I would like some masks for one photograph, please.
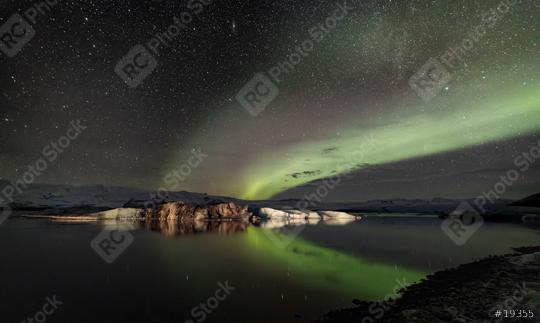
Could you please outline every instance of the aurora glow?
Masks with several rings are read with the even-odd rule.
[[[474,100],[472,97],[469,104],[461,103],[452,112],[442,115],[416,114],[401,118],[397,123],[387,122],[387,126],[372,127],[356,130],[351,127],[344,130],[343,136],[294,145],[281,150],[262,155],[260,160],[246,172],[247,188],[241,196],[248,199],[269,198],[283,190],[315,180],[334,176],[358,169],[365,165],[377,165],[430,155],[487,143],[493,141],[536,132],[540,129],[540,94],[537,89],[515,89],[510,96],[500,96],[474,103],[475,109],[470,108]],[[296,178],[289,175],[304,169],[317,171]],[[327,154],[321,153],[332,146],[332,152]]]
[[[540,129],[540,92],[537,86],[524,86],[501,72],[501,76],[485,83],[484,90],[470,89],[466,83],[452,85],[452,94],[443,93],[434,101],[426,103],[413,96],[399,102],[390,100],[385,104],[396,113],[372,114],[342,122],[339,127],[329,129],[316,135],[312,140],[300,140],[275,147],[266,151],[259,152],[242,168],[231,169],[230,173],[235,179],[216,177],[213,183],[224,194],[229,194],[248,199],[259,199],[270,198],[280,192],[320,179],[327,178],[364,168],[478,146],[501,140],[538,133]],[[504,82],[512,82],[519,85],[512,87],[506,86]],[[214,149],[223,151],[217,144]],[[206,147],[212,148],[212,144],[207,143]]]
[[[423,102],[407,83],[429,58],[437,57],[459,44],[480,21],[484,11],[491,8],[494,4],[437,2],[436,8],[422,5],[403,8],[382,7],[374,14],[363,8],[342,25],[312,56],[308,57],[280,85],[280,96],[256,118],[251,117],[232,99],[220,103],[210,102],[211,107],[223,107],[201,121],[200,128],[182,140],[186,148],[202,147],[210,157],[183,182],[183,189],[251,199],[302,197],[301,191],[313,191],[312,182],[345,174],[360,174],[362,170],[414,160],[424,161],[431,173],[421,178],[444,174],[444,170],[453,164],[452,157],[463,153],[470,154],[470,163],[454,171],[460,173],[488,170],[507,169],[515,151],[522,151],[540,135],[540,67],[537,44],[537,7],[527,2],[518,3],[485,35],[479,39],[463,59],[451,69],[452,79],[431,102]],[[492,186],[498,176],[494,170],[490,175],[458,179],[448,178],[446,183],[439,183],[439,190],[447,197],[474,197],[479,188]],[[187,158],[184,152],[173,154],[163,166],[164,173],[184,162]],[[364,196],[353,185],[334,198],[356,200]],[[518,183],[513,189],[521,185],[522,193],[534,193],[534,181],[526,184]],[[272,53],[270,64],[281,59],[287,53],[287,49]],[[449,153],[449,160],[436,165],[429,159]],[[387,194],[395,198],[409,193],[407,188]],[[389,186],[379,191],[370,192],[372,196],[385,195]],[[305,36],[301,28],[294,34],[297,41]],[[396,173],[397,179],[408,175],[409,169],[404,169],[402,173]],[[267,65],[256,64],[255,72]],[[422,187],[430,187],[429,183],[421,182]],[[487,158],[477,159],[480,152]],[[423,195],[435,194],[425,190]]]
[[[244,265],[243,269],[258,273],[267,273],[278,278],[287,271],[294,280],[293,284],[308,285],[322,292],[328,291],[345,299],[350,299],[360,297],[365,300],[381,300],[396,292],[396,287],[400,288],[419,281],[429,273],[427,269],[413,268],[372,260],[318,245],[301,237],[294,237],[286,247],[276,244],[274,239],[289,239],[284,232],[250,226],[245,232],[228,237],[225,244],[219,235],[205,236],[204,248],[196,236],[189,236],[179,240],[159,240],[160,245],[159,252],[168,265],[166,269],[169,275],[176,277],[178,284],[184,284],[186,280],[184,273],[187,267],[196,272],[203,272],[213,277],[219,277],[225,275],[219,266],[213,266],[211,261],[216,261],[223,257],[232,262]],[[207,259],[208,263],[202,267],[197,263],[184,261],[192,258]],[[206,276],[194,275],[189,280],[205,285],[208,280],[201,280]],[[228,255],[229,250],[235,250],[234,255]]]
[[[412,269],[370,261],[328,248],[322,247],[297,237],[285,248],[278,247],[270,237],[279,238],[284,233],[251,227],[247,231],[247,247],[253,251],[252,255],[258,264],[269,264],[276,263],[285,264],[295,272],[297,278],[320,288],[339,292],[346,297],[353,297],[360,295],[365,300],[381,300],[390,295],[395,293],[396,286],[400,281],[406,285],[414,283],[425,277],[427,273]]]

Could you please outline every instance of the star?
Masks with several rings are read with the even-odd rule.
[[[14,57],[4,57],[1,76],[0,159],[8,165],[22,165],[28,162],[25,158],[65,133],[72,120],[82,120],[88,127],[58,160],[59,167],[52,166],[35,181],[93,183],[150,188],[165,186],[164,176],[189,160],[193,149],[201,148],[209,157],[184,180],[182,190],[249,198],[296,197],[312,193],[310,184],[327,176],[354,174],[353,180],[328,193],[328,199],[347,200],[359,195],[372,197],[433,194],[426,186],[442,195],[473,196],[481,185],[489,186],[488,180],[476,183],[462,179],[459,193],[452,190],[451,181],[411,183],[415,190],[398,185],[363,185],[367,173],[371,182],[385,177],[372,170],[390,164],[399,170],[392,177],[409,176],[420,164],[427,173],[457,165],[464,172],[473,167],[479,155],[492,157],[494,169],[504,169],[507,149],[523,150],[534,143],[540,132],[537,113],[539,62],[537,56],[537,41],[530,36],[538,24],[534,3],[518,2],[480,37],[474,37],[474,49],[466,50],[448,66],[441,57],[447,50],[459,48],[479,23],[478,17],[494,7],[487,2],[470,5],[465,2],[455,5],[439,0],[403,4],[399,1],[347,2],[353,8],[342,15],[334,2],[300,0],[263,3],[235,0],[225,2],[193,1],[189,8],[177,1],[93,1],[69,2],[36,16],[35,34]],[[408,83],[431,57],[442,63],[452,77],[429,102],[424,102]],[[252,80],[260,94],[272,88],[272,95],[253,97],[258,113],[255,118],[238,99],[242,89],[253,95]],[[530,192],[537,181],[518,183],[507,194]],[[141,78],[134,88],[126,83],[122,68]],[[2,178],[17,178],[11,168],[0,168]],[[457,162],[439,161],[440,154]],[[501,149],[490,149],[496,142]],[[430,178],[422,173],[417,178]],[[528,177],[536,178],[533,170]]]

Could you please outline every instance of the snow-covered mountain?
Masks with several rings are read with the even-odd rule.
[[[11,204],[12,209],[35,210],[54,209],[59,210],[77,208],[83,210],[120,208],[126,206],[139,207],[150,206],[168,201],[183,201],[202,205],[217,201],[227,202],[236,200],[231,198],[214,196],[210,196],[206,194],[185,192],[163,192],[161,193],[132,188],[98,185],[84,185],[80,186],[66,185],[32,184],[27,187],[23,192],[15,195]]]
[[[403,199],[385,200],[372,200],[364,202],[348,203],[314,203],[292,199],[282,200],[250,201],[221,196],[212,196],[204,193],[180,192],[155,192],[132,188],[98,185],[85,185],[81,186],[67,185],[31,184],[21,193],[15,195],[11,207],[16,210],[47,210],[51,212],[71,212],[75,213],[124,207],[143,208],[171,201],[181,201],[201,205],[205,205],[224,202],[234,202],[241,205],[246,205],[252,208],[265,207],[294,209],[329,210],[364,212],[446,214],[454,211],[461,202],[468,202],[474,205],[472,200],[459,200],[440,198],[436,198],[429,200],[418,199],[410,200]],[[501,200],[485,206],[487,212],[495,212],[511,201]]]

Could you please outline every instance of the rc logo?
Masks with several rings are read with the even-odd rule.
[[[134,88],[141,84],[146,77],[152,73],[157,66],[157,61],[154,57],[144,46],[139,44],[133,47],[117,64],[114,71],[123,79],[126,84],[132,88]]]
[[[134,236],[129,232],[129,228],[119,224],[118,228],[106,228],[91,241],[91,246],[106,263],[111,264],[134,242]]]
[[[33,27],[37,22],[37,18],[41,15],[45,15],[50,12],[51,12],[52,8],[58,4],[58,0],[43,0],[45,1],[36,2],[26,9],[22,15],[14,14],[0,27],[0,51],[10,58],[14,57],[21,51],[24,46],[32,40],[36,33],[35,29]]]
[[[238,93],[236,97],[237,101],[253,116],[259,115],[279,94],[279,89],[264,73],[257,73]]]
[[[436,59],[432,58],[427,61],[417,73],[410,78],[409,83],[410,87],[425,101],[427,102],[433,99],[452,79],[452,74]]]
[[[35,30],[20,14],[13,14],[0,28],[0,50],[9,57],[15,57],[22,49],[35,35]]]
[[[483,218],[469,202],[462,202],[441,224],[441,228],[456,245],[463,246],[474,234],[482,226],[484,222]]]

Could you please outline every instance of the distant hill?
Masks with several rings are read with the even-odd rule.
[[[30,184],[23,192],[14,196],[14,200],[11,204],[12,209],[17,210],[46,210],[50,209],[53,212],[63,209],[76,213],[76,210],[89,211],[118,208],[123,207],[144,207],[147,205],[151,206],[169,201],[182,201],[204,205],[216,202],[222,202],[237,201],[231,198],[216,196],[212,196],[202,193],[178,192],[161,192],[149,191],[131,188],[99,185],[68,185],[46,184]]]
[[[534,195],[532,195],[521,200],[519,200],[511,204],[510,205],[510,206],[527,207],[540,207],[540,193]]]
[[[66,185],[44,184],[31,184],[20,194],[15,195],[10,207],[14,210],[29,211],[34,210],[60,214],[61,212],[76,213],[98,212],[103,210],[121,208],[139,208],[152,207],[166,202],[177,201],[201,205],[209,205],[219,203],[233,202],[243,206],[248,205],[251,209],[262,207],[296,209],[307,208],[311,210],[331,210],[349,212],[393,213],[412,213],[434,215],[445,215],[451,213],[464,202],[474,205],[474,199],[452,199],[444,198],[422,199],[402,199],[374,200],[353,203],[349,202],[342,203],[334,202],[301,201],[296,199],[249,201],[223,196],[214,196],[203,193],[185,192],[158,192],[140,189],[99,185]],[[506,200],[499,200],[484,207],[486,213],[495,213],[514,201]],[[536,200],[537,205],[539,199],[537,195]]]

